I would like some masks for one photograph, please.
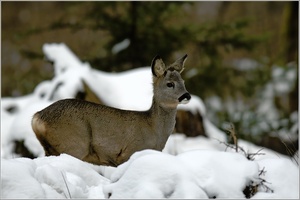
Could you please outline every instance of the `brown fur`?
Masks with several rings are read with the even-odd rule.
[[[182,95],[187,94],[183,81],[178,71],[183,70],[179,69],[171,71],[165,66],[160,58],[156,57],[152,63],[154,93],[152,105],[150,109],[142,112],[122,110],[94,103],[76,99],[67,99],[58,101],[35,114],[32,120],[32,127],[38,139],[44,148],[46,155],[58,155],[61,153],[67,153],[84,161],[100,165],[116,166],[128,160],[134,152],[146,149],[151,149],[162,150],[169,136],[172,132],[175,126],[176,108],[179,103],[179,99]],[[183,68],[185,58],[177,60],[174,64]],[[166,85],[170,82],[174,82],[175,87],[171,88]]]

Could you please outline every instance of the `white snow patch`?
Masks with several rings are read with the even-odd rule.
[[[125,39],[119,43],[115,44],[112,49],[112,53],[115,54],[119,53],[119,52],[124,50],[129,47],[130,43],[130,40],[127,38]]]
[[[109,180],[105,178],[92,169],[89,164],[81,161],[71,156],[64,154],[59,156],[55,156],[39,158],[33,160],[26,158],[5,159],[1,159],[2,168],[1,169],[1,176],[2,180],[1,189],[2,191],[1,198],[40,198],[38,199],[47,198],[88,198],[90,197],[103,199],[104,197],[102,190],[102,185],[108,184]]]
[[[259,191],[253,198],[256,199],[266,198],[267,199],[288,199],[293,198],[299,199],[299,166],[297,166],[290,160],[282,158],[281,159],[272,158],[268,159],[264,159],[257,161],[261,169],[263,169],[267,172],[263,174],[262,178],[268,181],[264,184],[274,191],[273,193],[267,193]]]

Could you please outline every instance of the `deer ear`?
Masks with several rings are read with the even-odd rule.
[[[166,67],[163,61],[159,55],[157,55],[157,57],[156,55],[152,61],[151,67],[152,71],[152,74],[157,77],[162,76],[164,73],[166,69]]]
[[[177,60],[171,65],[174,69],[180,73],[184,70],[184,64],[186,60],[187,56],[187,54],[185,54],[185,55]]]

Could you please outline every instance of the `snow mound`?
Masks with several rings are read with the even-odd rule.
[[[101,175],[101,166],[97,166],[84,162],[66,154],[58,156],[44,157],[33,159],[24,158],[6,159],[1,159],[2,171],[1,198],[96,198],[100,199],[109,198],[197,198],[245,198],[245,189],[250,186],[256,186],[257,192],[252,194],[251,198],[276,198],[280,199],[293,198],[299,198],[299,168],[291,161],[284,158],[278,159],[273,158],[256,161],[251,161],[239,153],[204,150],[195,150],[182,153],[176,156],[153,150],[143,150],[132,155],[129,160],[116,168],[111,168],[111,174],[109,179]]]
[[[177,156],[166,154],[151,150],[144,151],[135,153],[130,160],[118,168],[112,176],[112,183],[104,186],[104,192],[106,197],[117,198],[209,198],[244,198],[243,189],[251,182],[258,182],[258,164],[250,161],[241,155],[233,153],[202,151],[193,151],[184,153]],[[229,185],[228,180],[232,180]]]
[[[57,156],[38,158],[33,160],[26,158],[19,158],[7,160],[5,159],[1,159],[1,175],[2,181],[1,188],[2,194],[1,198],[36,198],[40,199],[45,198],[104,198],[102,190],[102,185],[109,183],[109,180],[98,174],[93,168],[89,166],[90,164],[83,162],[71,156],[64,154]]]
[[[146,198],[207,198],[206,193],[200,188],[196,184],[191,175],[180,161],[174,156],[151,150],[146,150],[144,151],[135,153],[130,160],[118,168],[112,176],[112,184],[104,186],[104,190],[105,196],[111,198],[135,198],[139,199]]]
[[[295,198],[299,199],[299,166],[297,166],[289,160],[285,159],[268,158],[266,159],[262,159],[257,162],[261,169],[265,169],[266,173],[263,174],[262,178],[268,181],[264,184],[272,189],[275,193],[270,193],[258,192],[253,198],[259,199],[264,198],[268,199],[279,198]]]

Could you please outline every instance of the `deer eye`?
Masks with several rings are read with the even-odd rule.
[[[169,82],[171,83],[167,83],[167,87],[173,87],[174,89],[175,85],[173,82]]]

